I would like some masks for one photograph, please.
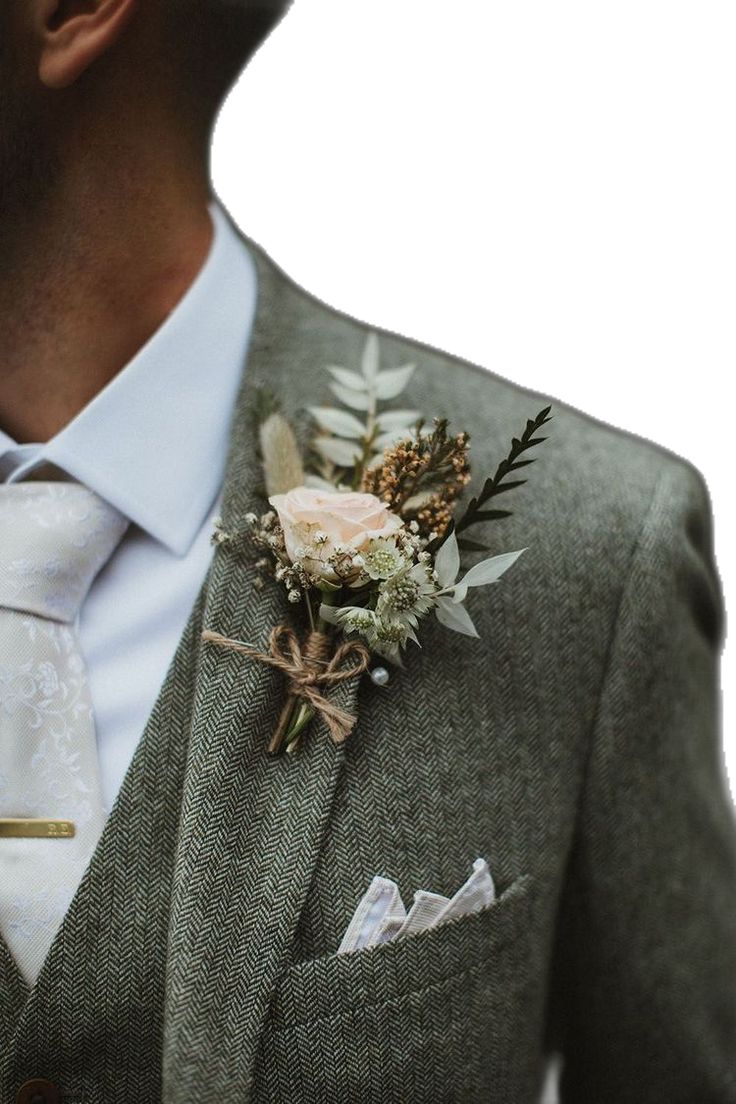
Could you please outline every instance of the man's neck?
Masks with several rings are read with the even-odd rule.
[[[213,234],[207,204],[210,195],[204,182],[158,194],[154,184],[149,188],[116,187],[116,181],[108,181],[98,198],[84,193],[72,202],[56,202],[54,211],[39,212],[22,227],[19,222],[2,235],[10,244],[0,271],[0,427],[20,443],[46,441],[56,434],[116,375],[155,332],[186,291],[206,258]]]

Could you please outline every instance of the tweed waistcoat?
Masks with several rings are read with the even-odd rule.
[[[161,1092],[161,1045],[167,936],[172,878],[195,669],[196,645],[202,604],[199,600],[86,873],[30,993],[4,942],[0,948],[0,1045],[2,1077],[0,1099],[14,1101],[18,1087],[33,1076],[51,1077],[63,1090],[63,1099],[76,1102],[111,1100],[158,1100]]]
[[[717,768],[716,672],[723,610],[712,558],[707,497],[697,472],[676,457],[556,403],[546,451],[517,495],[514,515],[486,534],[493,552],[528,547],[516,570],[469,605],[482,639],[461,638],[432,621],[386,688],[366,680],[340,688],[340,701],[359,715],[347,744],[335,747],[321,722],[314,722],[298,754],[271,759],[264,753],[284,695],[280,673],[200,641],[202,627],[262,645],[274,623],[299,616],[275,584],[258,589],[255,559],[220,545],[98,848],[33,991],[27,994],[7,952],[0,955],[1,1104],[13,1104],[19,1083],[37,1075],[58,1083],[63,1104],[307,1104],[528,1103],[537,1096],[545,1049],[564,1050],[566,1102],[736,1101],[731,1061],[735,1016],[725,979],[733,972],[734,854],[732,815]],[[249,240],[258,267],[259,298],[251,346],[231,431],[223,508],[224,527],[233,530],[264,505],[253,418],[259,387],[268,386],[299,425],[303,408],[326,397],[326,364],[358,365],[368,329],[299,289]],[[381,331],[383,366],[415,361],[418,369],[401,402],[470,431],[475,478],[490,473],[526,420],[549,401],[436,350]],[[487,858],[500,892],[496,904],[429,931],[346,956],[335,953],[355,906],[376,873],[395,879],[405,902],[420,887],[451,896],[478,855]]]

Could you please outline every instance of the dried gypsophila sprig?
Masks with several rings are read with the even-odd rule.
[[[289,601],[295,603],[301,600],[303,592],[310,585],[308,577],[299,563],[292,563],[286,552],[284,534],[275,511],[271,510],[261,515],[250,513],[246,515],[245,522],[250,530],[250,540],[253,547],[264,551],[266,555],[257,560],[255,565],[258,570],[285,585]]]
[[[209,539],[212,546],[225,546],[232,551],[243,551],[249,546],[250,542],[249,524],[246,518],[246,526],[238,526],[233,529],[226,529],[222,518],[218,516],[212,520],[213,529]]]

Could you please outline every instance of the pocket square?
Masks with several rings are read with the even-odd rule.
[[[343,954],[383,943],[402,935],[412,934],[437,926],[446,920],[473,912],[495,901],[494,883],[486,860],[479,857],[474,860],[472,873],[451,898],[446,896],[425,890],[416,890],[410,909],[406,911],[396,883],[392,880],[376,874],[368,889],[359,902],[336,953]]]

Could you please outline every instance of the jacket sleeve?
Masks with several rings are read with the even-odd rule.
[[[598,706],[558,931],[559,971],[555,986],[563,1018],[563,1071],[560,1097],[565,1104],[734,1104],[736,1100],[736,834],[721,749],[719,667],[724,631],[721,589],[713,557],[710,499],[700,473],[684,461],[668,459],[657,483],[623,589]]]

